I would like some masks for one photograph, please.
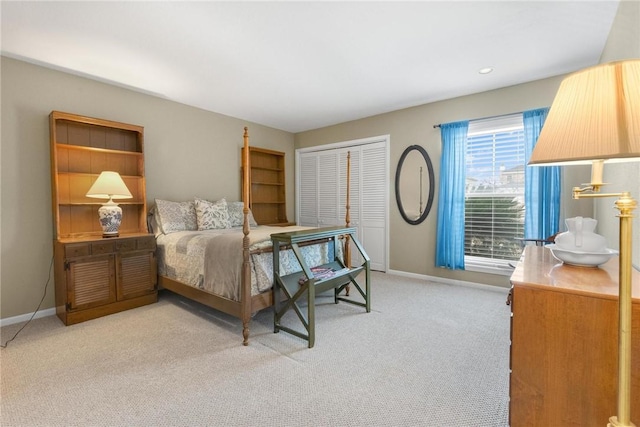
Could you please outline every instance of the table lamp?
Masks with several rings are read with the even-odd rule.
[[[617,415],[609,419],[609,427],[627,427],[634,426],[630,419],[632,295],[632,219],[637,203],[628,192],[601,194],[600,189],[603,184],[603,167],[605,162],[640,161],[640,58],[598,65],[572,74],[561,83],[528,164],[533,166],[549,165],[592,164],[591,183],[583,187],[573,187],[573,199],[600,197],[617,197],[616,206],[620,223],[619,274],[619,322]],[[640,176],[630,178],[640,181]]]
[[[129,191],[121,177],[117,172],[109,171],[103,171],[86,194],[87,197],[109,199],[98,209],[99,221],[103,230],[103,237],[115,237],[119,236],[119,229],[122,218],[122,210],[113,199],[126,199],[134,197]]]

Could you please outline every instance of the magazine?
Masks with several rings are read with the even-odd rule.
[[[349,268],[344,268],[337,270],[332,268],[324,267],[317,266],[319,267],[312,267],[311,271],[316,281],[324,280],[343,273],[349,271]],[[306,275],[302,275],[298,281],[300,285],[304,284],[308,280]]]

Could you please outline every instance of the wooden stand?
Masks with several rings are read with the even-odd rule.
[[[364,307],[370,313],[370,260],[359,241],[355,237],[356,229],[351,227],[329,227],[292,232],[271,234],[273,245],[274,287],[274,334],[282,330],[304,339],[308,340],[308,347],[313,348],[315,341],[315,295],[334,288],[334,300],[336,304],[340,301]],[[311,268],[305,262],[300,251],[299,244],[330,238],[333,242],[335,255],[336,245],[341,244],[338,240],[339,236],[349,236],[360,253],[364,261],[361,266],[353,268],[348,267],[336,256],[334,261],[318,267],[333,269],[336,273],[329,277],[319,279],[315,278]],[[304,271],[284,276],[279,275],[279,253],[281,245],[290,246]],[[290,309],[294,310],[306,330],[306,333],[281,325],[280,321],[286,312]],[[349,284],[353,284],[363,298],[364,302],[356,301],[340,297],[339,293],[346,288]],[[306,294],[307,300],[307,313],[306,317],[298,303]],[[365,291],[355,278],[364,270],[365,272]],[[281,297],[281,290],[284,294],[284,303]]]

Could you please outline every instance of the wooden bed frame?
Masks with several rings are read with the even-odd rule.
[[[228,298],[216,295],[182,283],[164,276],[158,275],[158,283],[160,287],[166,289],[242,320],[243,328],[243,345],[248,345],[250,331],[249,326],[252,313],[274,305],[272,290],[251,296],[250,243],[249,235],[250,231],[249,220],[249,139],[248,128],[244,127],[243,143],[244,147],[242,158],[242,192],[244,204],[243,211],[243,259],[241,283],[240,302]],[[350,153],[347,153],[347,192],[346,215],[345,219],[347,228],[350,224],[349,184],[350,178]],[[350,247],[347,235],[344,247],[344,256],[346,265],[350,265]],[[345,290],[349,295],[349,287]]]

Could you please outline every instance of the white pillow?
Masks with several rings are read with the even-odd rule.
[[[168,234],[173,232],[189,230],[190,231],[197,230],[197,220],[196,216],[195,205],[193,201],[180,202],[176,202],[158,199],[155,199],[157,216],[157,223],[164,234]]]
[[[244,220],[244,213],[243,215],[244,203],[242,202],[228,202],[227,204],[229,216],[230,227],[236,227],[243,226]],[[252,214],[251,210],[249,210],[248,217],[249,224],[252,228],[258,226]]]
[[[195,198],[195,205],[197,224],[197,230],[219,229],[230,228],[229,215],[227,207],[227,203],[224,198],[215,202],[211,202],[203,199]]]

